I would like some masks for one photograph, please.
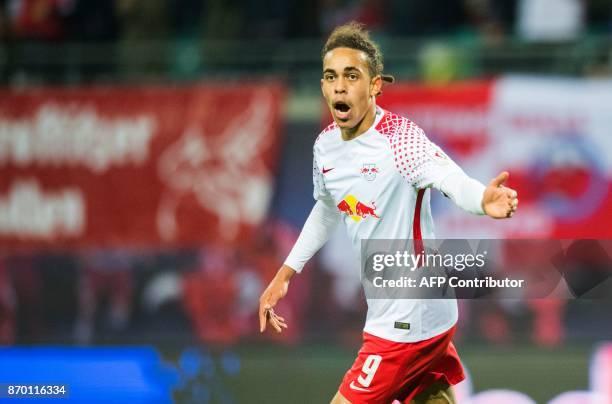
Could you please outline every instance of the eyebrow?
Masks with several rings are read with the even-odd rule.
[[[353,71],[361,73],[361,71],[359,68],[352,66],[347,66],[344,70],[344,72],[351,72]],[[334,69],[328,68],[326,69],[325,69],[323,73],[334,73],[335,75],[336,71]]]

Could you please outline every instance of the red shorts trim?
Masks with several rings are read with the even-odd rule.
[[[455,326],[444,333],[427,340],[411,343],[403,343],[386,340],[363,332],[363,344],[352,367],[345,375],[339,389],[342,395],[354,404],[362,403],[375,404],[388,404],[395,400],[405,403],[409,403],[411,399],[435,382],[442,381],[454,386],[465,378],[464,372],[456,350],[451,340],[455,330]]]

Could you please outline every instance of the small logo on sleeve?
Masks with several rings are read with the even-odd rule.
[[[410,330],[410,323],[408,323],[396,321],[394,324],[394,328],[399,329],[406,330]]]
[[[437,146],[436,145],[432,145],[426,149],[426,152],[432,161],[439,165],[445,165],[449,163],[450,161],[449,157]]]
[[[328,172],[333,170],[336,167],[326,169],[324,166],[322,169],[322,173],[324,174],[328,173]]]

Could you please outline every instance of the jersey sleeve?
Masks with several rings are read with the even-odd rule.
[[[323,200],[315,203],[313,208],[303,227],[299,237],[287,258],[284,264],[288,266],[299,273],[316,252],[326,243],[334,229],[340,221],[340,216],[333,203]]]
[[[422,189],[432,187],[437,189],[452,200],[459,207],[473,214],[483,215],[482,199],[486,187],[478,181],[469,177],[443,150],[428,139],[422,129],[410,122],[405,129],[391,139],[391,147],[393,151],[395,164],[398,171],[414,188]]]
[[[317,147],[316,149],[316,145],[313,150],[313,196],[315,200],[333,201],[333,200],[330,194],[327,189],[326,189],[322,172],[322,167],[319,165]]]
[[[393,152],[395,165],[400,174],[414,187],[420,189],[433,187],[439,190],[444,179],[450,175],[456,173],[463,173],[462,169],[438,146],[429,140],[422,129],[410,121],[406,129],[391,138],[391,147]]]

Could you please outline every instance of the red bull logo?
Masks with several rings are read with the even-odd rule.
[[[347,195],[337,206],[340,212],[344,213],[356,222],[359,222],[369,216],[376,218],[381,218],[375,213],[376,205],[371,201],[371,206],[364,203],[358,200],[355,196],[351,195]]]

